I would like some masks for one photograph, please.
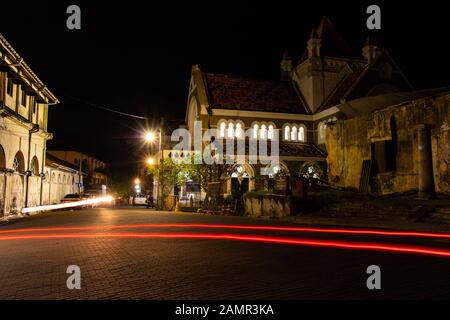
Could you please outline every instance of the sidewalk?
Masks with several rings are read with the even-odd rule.
[[[450,196],[439,196],[434,199],[425,200],[416,198],[415,194],[401,195],[386,197],[371,197],[352,192],[328,190],[329,191],[312,192],[304,204],[302,212],[294,216],[283,218],[283,220],[304,225],[343,226],[365,228],[381,228],[418,231],[429,231],[450,233]]]

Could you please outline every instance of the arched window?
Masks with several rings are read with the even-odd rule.
[[[13,168],[15,172],[23,173],[25,170],[24,159],[23,155],[21,151],[18,151],[15,156],[13,162]]]
[[[324,122],[320,122],[318,126],[318,143],[323,143],[325,142],[326,134],[326,124]]]
[[[285,126],[284,131],[284,140],[289,141],[290,139],[290,128],[289,126]]]
[[[300,141],[304,142],[305,140],[305,128],[302,126],[300,126],[298,130],[298,141]]]
[[[4,150],[2,146],[0,144],[0,169],[5,169],[6,167],[6,158]]]
[[[262,124],[264,125],[261,125],[260,134],[260,138],[263,139],[267,139],[267,129],[266,125]]]
[[[236,122],[236,127],[235,134],[236,138],[242,138],[243,136],[243,131],[242,124],[238,122],[237,124]]]
[[[219,136],[220,138],[224,138],[225,136],[226,124],[225,122],[221,122],[219,125]]]
[[[229,138],[233,138],[234,136],[234,124],[230,122],[228,125],[227,136]]]
[[[55,173],[52,173],[51,182],[56,183],[57,181],[56,182],[56,177]]]
[[[36,176],[39,175],[39,165],[38,160],[36,156],[34,156],[31,162],[30,167],[30,172],[34,175]]]
[[[256,139],[258,138],[259,129],[259,125],[258,124],[254,124],[253,127],[253,138]]]
[[[274,127],[273,125],[269,125],[267,134],[267,138],[270,140],[274,139]]]
[[[61,181],[61,176],[62,175],[58,174],[58,182],[60,185]]]
[[[291,138],[289,138],[293,141],[296,141],[297,139],[297,127],[295,126],[293,126],[291,130]]]

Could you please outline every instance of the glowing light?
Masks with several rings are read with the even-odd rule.
[[[156,140],[156,137],[154,133],[152,132],[147,132],[145,135],[145,140],[148,142],[152,142]]]
[[[34,207],[24,208],[22,209],[22,213],[29,213],[43,211],[55,210],[82,206],[97,204],[104,202],[110,202],[114,199],[110,196],[105,197],[97,198],[64,203],[60,204],[48,205]]]
[[[153,165],[155,161],[154,162],[154,158],[150,157],[147,159],[147,164],[149,165]]]
[[[441,257],[450,258],[450,250],[414,246],[410,246],[383,244],[360,242],[352,242],[334,241],[310,239],[285,238],[261,236],[253,236],[229,234],[212,234],[156,233],[99,233],[97,234],[38,234],[11,236],[0,236],[0,241],[17,240],[56,239],[102,238],[124,238],[147,239],[163,238],[164,239],[194,239],[217,240],[228,240],[277,244],[295,245],[300,246],[318,247],[342,249],[364,250],[399,253],[427,255]]]
[[[140,179],[138,178],[137,178],[134,180],[134,184],[137,185],[141,184],[140,183]]]

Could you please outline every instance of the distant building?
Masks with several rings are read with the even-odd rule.
[[[81,171],[86,173],[87,175],[85,182],[86,185],[108,185],[108,165],[104,162],[94,157],[78,151],[72,150],[49,150],[48,153],[52,155],[81,169]]]
[[[47,153],[46,157],[45,172],[45,177],[43,185],[43,192],[42,199],[43,197],[42,205],[59,203],[62,198],[66,195],[79,193],[84,191],[83,186],[83,178],[87,175],[79,171],[78,167],[55,157]]]
[[[0,33],[0,217],[16,212],[20,212],[23,207],[37,206],[44,203],[43,192],[45,178],[46,146],[48,140],[52,139],[52,134],[47,131],[48,110],[49,106],[60,102],[36,75],[22,58]]]

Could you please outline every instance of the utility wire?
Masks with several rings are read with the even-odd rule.
[[[95,104],[91,102],[86,101],[81,99],[66,95],[66,97],[70,99],[83,104],[89,106],[102,110],[118,114],[124,116],[130,117],[143,120],[148,120],[151,118],[135,115],[119,111],[106,107]]]

